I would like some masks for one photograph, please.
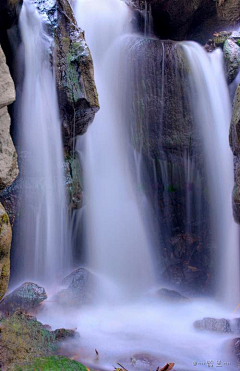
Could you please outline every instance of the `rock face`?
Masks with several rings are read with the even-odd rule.
[[[193,0],[189,1],[185,0],[146,0],[126,0],[126,2],[131,4],[134,7],[141,10],[145,9],[146,4],[151,7],[155,33],[162,38],[168,38],[176,40],[191,39],[199,41],[203,41],[207,38],[214,32],[220,30],[225,25],[233,25],[240,20],[240,11],[239,0],[220,0],[216,1],[208,0]]]
[[[197,321],[194,323],[194,327],[199,330],[205,330],[213,332],[224,333],[229,333],[233,332],[231,330],[230,321],[229,321],[225,319],[203,318],[205,319]]]
[[[198,131],[198,127],[194,120],[189,100],[189,92],[188,79],[189,69],[184,58],[181,47],[175,42],[137,37],[131,40],[128,65],[129,73],[129,86],[126,92],[127,102],[130,102],[126,120],[131,131],[133,145],[136,149],[143,168],[148,170],[142,176],[144,190],[150,200],[154,200],[152,205],[160,232],[155,241],[155,245],[159,246],[160,256],[163,272],[162,278],[165,283],[170,284],[178,291],[179,290],[188,296],[197,291],[203,292],[210,286],[208,280],[211,272],[210,259],[211,254],[208,218],[208,196],[201,137]],[[185,205],[193,205],[189,210]]]
[[[9,218],[5,210],[1,204],[0,205],[0,300],[1,300],[7,290],[10,273],[10,252],[12,236],[12,232],[10,223]]]
[[[45,16],[46,24],[55,41],[54,58],[59,105],[63,126],[63,135],[64,143],[67,148],[73,145],[72,141],[77,135],[81,135],[86,131],[88,126],[93,120],[95,114],[99,108],[98,97],[94,80],[94,75],[93,64],[91,54],[85,40],[84,33],[77,25],[73,12],[68,0],[57,0],[50,3],[46,0],[32,0],[36,5],[40,13]]]
[[[235,96],[233,110],[233,114],[230,129],[230,143],[233,153],[235,157],[235,186],[233,192],[233,207],[234,217],[236,222],[240,223],[240,85],[239,85]]]
[[[236,77],[239,71],[240,67],[240,47],[233,40],[229,39],[227,39],[224,44],[223,50],[224,54],[225,63],[226,67],[226,71],[228,79],[228,83],[231,83]]]
[[[7,106],[11,104],[15,99],[15,91],[14,84],[10,75],[2,49],[0,48],[0,190],[2,190],[6,187],[13,183],[18,174],[17,156],[10,134],[10,118],[8,113]]]
[[[20,311],[27,312],[37,308],[40,304],[42,302],[48,298],[46,294],[45,289],[33,283],[29,283],[25,283],[5,297],[0,304],[0,311],[7,313],[13,313],[16,311]]]

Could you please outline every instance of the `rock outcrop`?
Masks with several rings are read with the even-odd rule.
[[[18,175],[17,155],[10,134],[10,117],[8,113],[8,107],[15,99],[15,88],[7,66],[5,56],[0,45],[0,190],[4,189],[8,186],[12,184],[15,179]],[[10,272],[10,252],[12,233],[9,218],[2,204],[0,204],[0,301],[7,290]]]
[[[208,222],[208,197],[201,137],[190,107],[188,78],[190,71],[179,44],[171,41],[166,41],[137,37],[132,39],[130,47],[128,67],[129,73],[128,79],[129,83],[126,93],[126,101],[130,102],[127,114],[126,121],[131,129],[133,145],[140,154],[143,168],[148,169],[142,177],[144,189],[150,200],[154,200],[153,207],[160,232],[155,244],[165,248],[160,248],[163,273],[162,278],[166,284],[171,283],[173,287],[189,296],[194,292],[204,290],[210,286],[206,279],[210,276],[210,240]],[[191,209],[190,214],[186,206],[189,202],[194,205]]]
[[[208,38],[209,38],[212,33],[221,29],[225,26],[235,25],[240,19],[240,5],[239,0],[219,0],[215,1],[209,0],[146,0],[124,0],[129,4],[136,9],[140,10],[144,10],[147,4],[149,10],[149,6],[151,6],[154,28],[154,32],[163,39],[170,38],[174,40],[192,39],[198,41],[203,41]]]
[[[230,143],[233,153],[235,157],[235,186],[233,192],[233,207],[234,217],[236,221],[240,224],[240,86],[239,84],[235,97],[234,102],[232,119],[230,129]]]
[[[36,5],[40,13],[44,15],[47,28],[54,39],[54,54],[53,59],[55,66],[57,87],[60,111],[63,125],[63,136],[64,144],[67,149],[73,146],[73,142],[76,136],[85,133],[89,124],[93,121],[94,115],[98,111],[99,107],[98,97],[94,79],[94,74],[93,63],[90,51],[85,40],[84,33],[78,26],[73,13],[72,9],[68,0],[57,0],[50,3],[46,0],[32,0]]]
[[[226,72],[228,80],[228,83],[231,83],[236,77],[240,69],[240,48],[235,41],[234,41],[229,38],[224,43],[223,50],[226,68]]]
[[[10,75],[8,67],[6,64],[5,56],[0,46],[0,189],[2,190],[8,186],[13,183],[18,174],[17,155],[10,134],[10,118],[7,107],[15,100],[15,91],[14,84]]]

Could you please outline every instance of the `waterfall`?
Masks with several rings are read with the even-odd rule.
[[[125,106],[127,83],[127,68],[126,50],[128,42],[131,38],[131,14],[125,3],[118,0],[77,0],[75,7],[75,12],[78,23],[86,32],[86,39],[92,52],[95,69],[95,77],[100,99],[100,110],[82,142],[80,138],[77,147],[79,151],[83,152],[83,167],[85,200],[86,244],[88,251],[88,265],[96,271],[111,281],[118,289],[117,299],[135,296],[149,289],[154,282],[154,269],[151,254],[151,245],[144,216],[148,214],[148,203],[144,202],[144,211],[140,206],[141,201],[138,195],[134,175],[133,150],[131,150],[125,113]]]
[[[233,157],[229,143],[229,128],[231,120],[231,107],[229,94],[224,73],[222,53],[219,49],[211,53],[207,53],[199,44],[192,42],[183,42],[181,44],[187,59],[189,70],[190,94],[189,94],[195,119],[203,139],[203,145],[208,177],[208,186],[210,194],[211,230],[213,247],[216,251],[216,257],[217,265],[216,269],[217,275],[217,289],[219,298],[233,308],[239,303],[240,297],[239,250],[239,229],[233,218],[232,205],[232,201],[231,197],[234,185],[234,180]]]
[[[24,0],[20,18],[20,28],[23,42],[24,64],[24,76],[21,106],[19,110],[19,119],[17,143],[19,152],[21,175],[21,210],[17,222],[17,234],[18,238],[15,256],[19,279],[29,279],[51,283],[63,269],[68,267],[69,255],[66,251],[67,233],[67,215],[63,171],[63,149],[61,134],[61,126],[58,109],[58,103],[55,85],[55,79],[50,62],[50,56],[52,40],[45,31],[42,17],[38,13],[34,4],[29,0]]]

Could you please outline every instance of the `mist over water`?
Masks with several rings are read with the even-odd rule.
[[[17,222],[17,231],[19,238],[15,256],[17,267],[17,273],[18,279],[23,280],[29,279],[52,284],[56,277],[69,267],[70,258],[71,254],[67,253],[67,213],[63,172],[63,149],[61,135],[61,125],[59,116],[54,74],[50,64],[50,53],[52,45],[52,41],[45,32],[43,21],[34,4],[29,0],[24,0],[20,18],[20,27],[23,43],[24,65],[24,77],[21,104],[19,111],[19,121],[17,142],[19,149],[21,176],[21,215]]]

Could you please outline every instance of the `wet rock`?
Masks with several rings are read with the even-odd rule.
[[[9,313],[13,313],[16,311],[20,311],[27,312],[37,308],[40,304],[42,302],[47,299],[47,296],[44,288],[41,287],[36,284],[27,282],[22,285],[13,291],[2,300],[0,304],[0,311]]]
[[[235,96],[233,108],[233,112],[230,129],[230,143],[233,153],[235,157],[235,183],[233,193],[233,211],[236,222],[240,224],[240,85],[239,85]]]
[[[228,83],[230,83],[234,80],[238,73],[240,68],[240,48],[235,42],[230,39],[227,39],[224,44],[224,45],[223,49],[227,75]]]
[[[176,291],[167,289],[165,288],[163,288],[157,291],[157,296],[162,300],[168,302],[173,302],[177,303],[186,302],[188,301],[188,299],[180,294]]]
[[[46,25],[54,38],[55,44],[55,63],[56,79],[59,103],[63,126],[63,136],[65,148],[71,148],[73,144],[72,142],[75,137],[86,132],[88,125],[92,122],[95,115],[99,108],[98,96],[94,80],[93,62],[90,51],[86,43],[84,33],[78,26],[71,7],[68,0],[55,0],[50,2],[47,0],[33,0],[39,11],[45,18]]]
[[[199,320],[194,323],[194,327],[199,330],[204,331],[204,330],[213,332],[224,333],[230,333],[232,332],[231,329],[230,321],[225,319],[224,319],[204,318],[203,320]]]
[[[15,370],[23,370],[22,365],[30,367],[27,362],[31,362],[35,357],[40,361],[39,357],[46,357],[55,354],[61,345],[60,342],[67,339],[72,338],[77,334],[71,330],[60,329],[52,331],[46,326],[42,325],[36,318],[20,312],[15,312],[13,315],[4,317],[0,319],[0,369]],[[46,364],[46,368],[36,368],[43,370],[52,370],[53,364]],[[35,367],[30,370],[35,370]]]
[[[144,368],[148,369],[152,369],[153,365],[156,363],[156,359],[153,355],[149,354],[146,354],[140,353],[138,354],[134,354],[131,358],[131,362],[136,369],[140,369]]]
[[[234,339],[232,343],[233,349],[233,351],[238,361],[240,362],[240,338],[235,338],[237,339]]]
[[[52,354],[57,350],[57,346],[54,334],[46,329],[44,326],[33,317],[19,313],[15,313],[14,315],[6,317],[0,321],[0,329],[1,333],[0,342],[0,368],[6,369],[11,365],[17,363],[22,363],[27,362],[37,357],[47,356]]]
[[[9,218],[5,210],[1,204],[0,205],[0,301],[2,298],[7,290],[10,273],[10,252],[12,237],[12,232],[10,223]]]
[[[64,279],[62,283],[68,287],[62,290],[55,295],[54,298],[60,305],[74,306],[78,307],[83,305],[92,304],[93,300],[94,289],[96,282],[96,277],[90,272],[83,268],[79,268]]]
[[[0,46],[0,190],[2,190],[6,187],[13,183],[18,174],[17,155],[10,134],[10,115],[9,117],[7,106],[11,104],[15,99],[15,88],[6,63],[5,56]]]
[[[53,332],[53,333],[55,337],[56,341],[63,341],[68,339],[72,339],[76,337],[80,337],[78,336],[80,335],[73,330],[69,330],[62,328],[63,329],[58,329]]]
[[[66,154],[65,159],[65,181],[68,193],[68,200],[69,208],[72,209],[78,209],[82,206],[83,200],[82,171],[79,159],[76,153],[73,155]]]

